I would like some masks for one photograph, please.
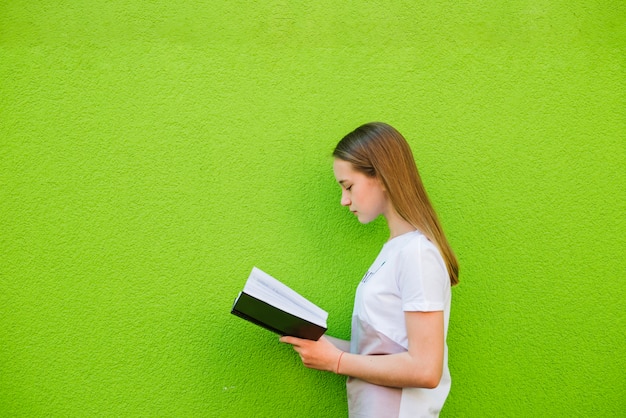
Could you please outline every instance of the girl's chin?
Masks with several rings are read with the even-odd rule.
[[[375,219],[370,219],[370,218],[357,213],[358,214],[354,214],[358,217],[357,218],[361,224],[367,224],[373,221]]]

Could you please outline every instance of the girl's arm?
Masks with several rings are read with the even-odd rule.
[[[407,352],[387,355],[361,355],[348,353],[338,349],[326,336],[317,341],[304,340],[293,337],[282,337],[280,341],[291,344],[300,355],[305,366],[316,369],[329,371],[358,378],[379,385],[395,387],[414,387],[433,388],[437,386],[441,379],[443,368],[444,346],[444,318],[442,310],[434,312],[405,312],[405,318],[407,330],[409,347]]]

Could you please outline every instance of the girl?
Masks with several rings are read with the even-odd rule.
[[[382,215],[386,220],[391,236],[357,287],[353,314],[350,342],[324,335],[318,342],[286,336],[279,338],[281,342],[292,344],[306,367],[328,371],[348,376],[347,386],[350,417],[409,417],[438,416],[450,389],[446,339],[450,311],[451,285],[458,284],[458,262],[448,243],[421,181],[410,147],[398,131],[385,123],[369,123],[358,128],[340,141],[334,151],[333,173],[342,189],[341,204],[349,208],[361,223],[367,223]]]

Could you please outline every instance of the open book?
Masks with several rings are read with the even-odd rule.
[[[327,329],[327,321],[328,313],[311,302],[284,284],[254,266],[243,289],[234,302],[231,313],[276,333],[282,335],[286,335],[313,340],[318,340]]]

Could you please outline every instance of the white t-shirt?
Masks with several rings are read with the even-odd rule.
[[[352,321],[351,352],[368,355],[400,353],[408,350],[408,341],[404,315],[404,311],[418,311],[423,312],[444,311],[444,337],[447,336],[451,300],[450,281],[445,264],[436,246],[417,230],[397,237],[387,242],[357,288]],[[373,417],[437,417],[450,390],[451,381],[448,366],[448,349],[444,343],[444,365],[442,378],[438,387],[433,389],[415,388],[392,388],[375,385],[356,378],[348,378],[347,385],[350,418]]]

